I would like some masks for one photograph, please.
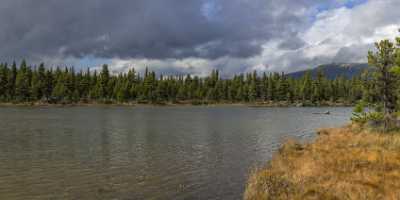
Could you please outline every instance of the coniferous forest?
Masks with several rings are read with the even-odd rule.
[[[49,68],[42,64],[38,66],[30,66],[23,60],[19,65],[15,63],[11,64],[0,64],[0,100],[4,103],[24,103],[35,102],[68,104],[73,103],[171,103],[189,103],[194,104],[217,103],[265,103],[284,102],[288,104],[301,103],[309,105],[323,105],[329,103],[351,104],[363,98],[375,98],[367,89],[369,82],[366,74],[347,79],[343,77],[338,77],[332,80],[325,77],[323,73],[319,72],[316,77],[312,77],[309,73],[300,78],[294,79],[282,73],[264,73],[260,74],[256,72],[236,75],[229,79],[220,78],[219,72],[215,69],[208,77],[201,77],[188,75],[170,76],[159,75],[147,69],[144,74],[139,74],[133,68],[129,72],[116,75],[110,73],[107,65],[103,65],[101,71],[89,71],[91,70],[76,71],[72,68]]]

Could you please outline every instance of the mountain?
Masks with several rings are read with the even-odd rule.
[[[329,64],[321,65],[313,69],[311,69],[289,73],[288,76],[294,78],[301,78],[305,73],[310,72],[312,76],[312,77],[316,77],[317,73],[317,72],[321,70],[326,77],[330,79],[333,79],[339,76],[343,76],[347,78],[352,78],[353,76],[361,74],[364,70],[370,70],[370,68],[367,63],[333,63]]]

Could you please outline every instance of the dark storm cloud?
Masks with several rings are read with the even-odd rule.
[[[298,0],[294,1],[290,0],[111,0],[1,0],[0,5],[0,58],[16,58],[69,57],[81,58],[87,56],[106,58],[138,58],[142,57],[156,59],[197,57],[211,59],[227,56],[240,58],[253,56],[259,54],[262,50],[261,45],[265,42],[278,37],[285,38],[302,29],[308,20],[306,11],[318,1]],[[301,41],[290,41],[291,45],[301,45]]]

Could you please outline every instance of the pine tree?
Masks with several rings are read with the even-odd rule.
[[[318,70],[316,79],[313,82],[313,95],[312,95],[314,103],[315,102],[320,102],[325,99],[324,94],[324,75],[322,71],[323,70]]]
[[[257,97],[257,84],[255,79],[253,78],[251,78],[249,88],[248,98],[250,102],[252,102],[256,101]]]
[[[65,85],[62,80],[58,80],[56,84],[53,91],[52,92],[52,96],[58,101],[62,101],[60,102],[64,101],[64,100],[66,96],[67,90]]]
[[[47,70],[49,71],[46,71],[44,85],[44,89],[43,93],[47,101],[49,101],[50,98],[53,90],[54,80],[53,76],[53,72],[51,70]]]
[[[303,77],[302,80],[302,84],[300,92],[302,97],[302,99],[303,101],[310,100],[310,98],[312,94],[312,80],[311,75],[308,71]]]
[[[17,73],[16,80],[15,90],[18,102],[19,101],[29,101],[30,93],[29,95],[30,89],[30,80],[28,68],[26,64],[25,59],[21,64],[19,69]]]
[[[98,87],[99,91],[99,98],[108,98],[108,84],[110,77],[109,71],[108,69],[108,65],[104,64],[102,67],[102,70],[100,74],[100,80],[99,78],[100,84]]]
[[[376,72],[374,78],[376,82],[377,86],[382,98],[384,117],[384,127],[385,131],[389,129],[392,120],[396,105],[397,100],[396,89],[396,79],[395,74],[390,70],[394,67],[395,61],[395,48],[393,43],[388,40],[383,40],[375,44],[377,52],[370,51],[368,54],[368,63],[376,68]]]
[[[5,100],[6,100],[8,96],[7,92],[8,92],[7,88],[8,82],[8,73],[9,75],[7,64],[0,64],[0,100],[4,101]]]
[[[279,101],[289,100],[288,99],[287,97],[290,96],[289,91],[289,87],[290,87],[287,79],[285,75],[283,74],[279,77],[278,88],[278,97]]]
[[[7,93],[9,97],[9,99],[14,100],[15,100],[15,92],[16,88],[15,87],[16,82],[17,70],[16,64],[14,61],[9,72],[8,76]]]
[[[30,92],[32,100],[36,101],[41,99],[42,94],[41,92],[41,88],[39,76],[37,72],[35,71],[32,76],[31,84],[30,85]]]

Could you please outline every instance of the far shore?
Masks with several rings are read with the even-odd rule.
[[[138,102],[136,101],[120,103],[121,102],[100,102],[96,101],[90,102],[62,102],[52,103],[44,101],[38,102],[0,102],[0,107],[58,107],[91,106],[125,106],[129,107],[140,106],[153,106],[157,107],[172,106],[244,106],[257,108],[268,107],[351,107],[355,105],[353,103],[345,102],[323,102],[317,103],[305,102],[289,102],[283,101],[275,102],[277,101],[255,102],[219,102],[197,101],[190,101],[168,102]]]

